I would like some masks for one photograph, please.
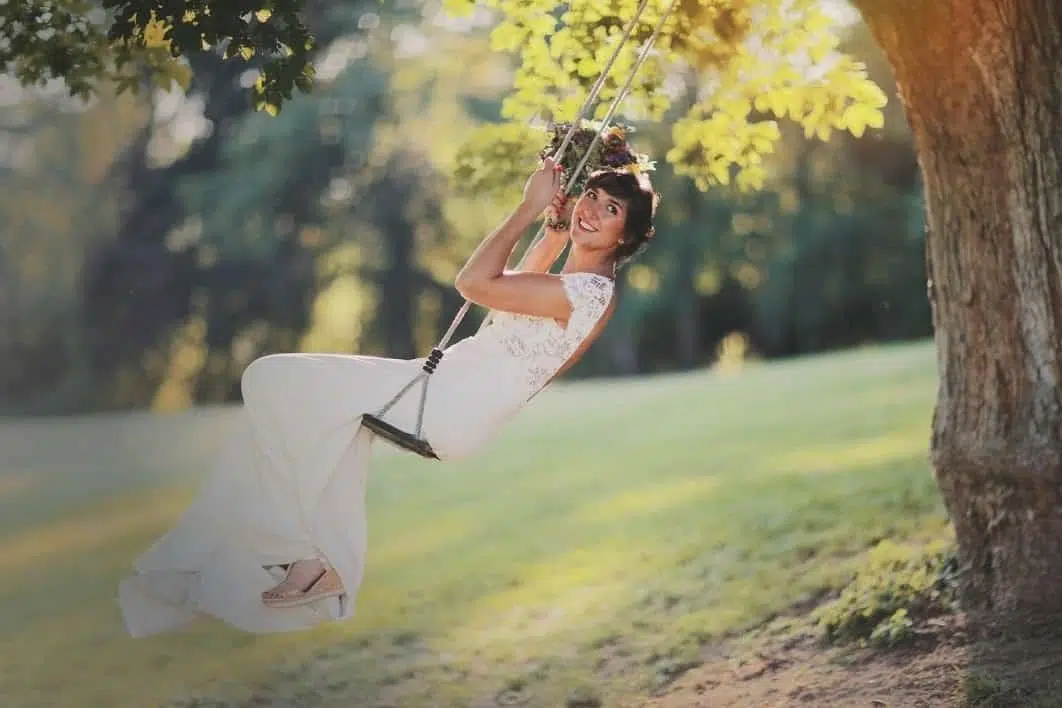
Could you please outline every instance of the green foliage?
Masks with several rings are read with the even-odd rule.
[[[305,0],[212,0],[191,3],[175,0],[104,0],[104,6],[116,14],[109,35],[113,41],[146,44],[142,30],[150,22],[157,24],[159,36],[155,40],[166,44],[173,57],[177,57],[206,48],[224,48],[224,59],[251,62],[257,57],[263,57],[262,70],[254,88],[255,107],[276,113],[285,100],[291,100],[294,88],[307,92],[312,85],[313,73],[310,57],[314,42],[301,16]]]
[[[1044,677],[1029,683],[1019,675],[1001,675],[998,668],[987,666],[986,667],[969,669],[963,677],[955,705],[965,708],[1013,708],[1018,705],[1024,708],[1056,708],[1062,704],[1062,681],[1055,679],[1046,681],[1047,685],[1041,690],[1028,684],[1045,684]]]
[[[814,184],[783,185],[777,194],[769,189],[759,193],[770,198],[770,208],[763,211],[770,220],[740,238],[747,243],[763,242],[761,259],[753,263],[763,274],[755,289],[755,330],[760,334],[758,344],[767,352],[797,352],[858,345],[862,342],[925,337],[932,333],[929,304],[925,296],[924,233],[921,228],[922,202],[916,187],[890,188],[859,176],[856,167],[846,163],[844,154],[823,157],[836,172]],[[795,207],[787,212],[779,202],[792,197]]]
[[[88,1],[62,0],[58,2],[5,2],[0,5],[0,72],[12,74],[25,85],[42,84],[50,79],[60,77],[66,80],[72,95],[85,96],[90,94],[94,80],[108,72],[107,59],[111,50],[103,29],[89,19],[88,13],[92,6]]]
[[[956,606],[954,549],[950,543],[941,540],[925,546],[908,546],[887,540],[881,542],[870,551],[864,563],[837,599],[816,611],[815,618],[829,642],[866,642],[879,647],[895,646],[911,640],[916,622],[927,617],[954,611]]]
[[[665,79],[685,74],[698,77],[689,107],[674,122],[668,158],[678,173],[693,178],[700,189],[732,182],[744,190],[761,188],[768,174],[763,162],[781,137],[776,120],[788,119],[802,126],[807,136],[827,140],[835,129],[859,136],[869,127],[881,127],[886,95],[868,78],[864,65],[839,51],[835,23],[816,0],[702,0],[678,4],[665,24],[655,49],[637,75],[622,111],[649,121],[662,121],[672,108],[672,92],[664,90]],[[503,17],[490,36],[495,50],[519,55],[513,91],[502,106],[502,116],[514,122],[536,119],[572,120],[636,9],[637,1],[582,0],[562,6],[555,0],[487,0],[485,4],[500,11]],[[610,73],[593,116],[602,117],[606,104],[619,89],[669,0],[656,0],[650,4]],[[455,14],[471,11],[476,0],[447,0],[446,7]],[[491,154],[489,137],[479,137],[473,143]]]
[[[96,84],[100,79],[114,81],[120,90],[139,88],[144,72],[163,88],[173,82],[186,86],[190,75],[179,59],[196,52],[224,47],[224,58],[243,61],[262,69],[254,90],[255,106],[275,114],[296,88],[305,92],[312,86],[313,70],[309,60],[314,42],[301,18],[304,0],[200,0],[193,3],[175,0],[104,0],[102,14],[96,4],[83,0],[33,0],[0,4],[0,27],[5,37],[0,42],[0,71],[10,71],[24,85],[41,84],[51,79],[64,79],[72,96],[86,98],[94,94]]]
[[[811,135],[826,139],[835,128],[859,135],[868,127],[881,127],[885,95],[867,78],[863,65],[836,51],[837,40],[832,21],[815,0],[705,0],[678,4],[652,54],[635,79],[624,110],[649,120],[661,121],[671,106],[671,95],[662,89],[667,76],[689,69],[701,78],[696,104],[676,122],[668,159],[702,186],[734,180],[743,188],[757,188],[766,176],[761,161],[777,141],[777,129],[767,115],[795,120]],[[10,71],[26,85],[57,78],[65,80],[74,95],[89,96],[97,79],[113,79],[122,88],[136,88],[143,68],[159,83],[188,82],[176,60],[198,50],[224,48],[225,59],[244,61],[262,71],[253,89],[255,106],[275,114],[296,89],[309,91],[315,78],[310,56],[315,43],[302,18],[305,0],[202,0],[192,3],[169,0],[104,0],[105,20],[87,0],[36,0],[0,5],[0,18],[7,41],[0,46],[0,70]],[[556,0],[486,0],[504,16],[490,34],[494,49],[519,55],[513,90],[502,105],[502,116],[515,122],[542,117],[571,121],[638,5],[636,1],[583,0],[565,5]],[[615,64],[592,117],[602,118],[606,103],[615,96],[669,0],[651,3]],[[447,0],[446,8],[457,15],[471,11],[476,0]]]
[[[531,126],[518,123],[496,123],[485,125],[474,133],[472,137],[462,144],[455,155],[453,173],[460,193],[502,198],[510,196],[516,188],[520,187],[537,164],[539,152],[545,141],[545,135]]]
[[[387,76],[367,60],[358,60],[321,91],[320,100],[293,101],[284,112],[274,118],[260,113],[248,115],[232,129],[232,137],[224,146],[224,162],[217,169],[184,178],[179,188],[187,208],[202,219],[203,239],[225,259],[262,258],[273,252],[278,242],[271,233],[276,215],[292,208],[292,197],[299,189],[332,173],[349,174],[371,148],[376,116],[381,112],[389,85]],[[321,196],[295,198],[299,208],[320,202]]]

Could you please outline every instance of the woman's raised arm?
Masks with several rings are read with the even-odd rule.
[[[571,314],[571,307],[559,277],[547,273],[548,266],[537,272],[532,272],[530,258],[527,270],[516,272],[506,271],[507,261],[520,238],[562,189],[560,168],[548,157],[540,169],[531,175],[525,187],[523,200],[509,216],[478,246],[457,276],[455,286],[464,298],[487,308],[566,321]],[[547,261],[550,253],[543,247],[536,256],[536,268]],[[539,246],[545,246],[546,239]]]

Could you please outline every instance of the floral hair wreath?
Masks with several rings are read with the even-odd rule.
[[[638,176],[655,169],[655,163],[645,154],[636,152],[627,141],[628,134],[633,133],[634,127],[617,123],[602,131],[602,122],[582,120],[560,160],[560,165],[567,174],[572,174],[581,163],[592,143],[593,148],[586,163],[569,190],[569,194],[578,194],[583,191],[591,174],[602,169],[625,172]],[[538,153],[542,159],[556,154],[571,127],[572,122],[559,122],[551,125],[549,143]],[[551,215],[546,218],[550,228],[565,229],[569,226],[568,220]],[[602,137],[595,142],[595,138],[599,133]],[[654,232],[650,231],[647,237],[652,238]]]

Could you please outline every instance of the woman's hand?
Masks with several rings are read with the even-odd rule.
[[[524,190],[524,203],[532,213],[538,214],[544,211],[562,191],[562,167],[558,165],[550,158],[545,158],[540,168],[533,173],[526,182]]]
[[[575,200],[561,190],[554,197],[546,212],[545,224],[547,233],[551,236],[562,236],[567,239],[569,233],[567,228],[570,224]]]

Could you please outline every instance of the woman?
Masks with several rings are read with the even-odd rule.
[[[380,409],[419,371],[423,361],[325,354],[268,355],[251,363],[241,379],[244,421],[180,523],[136,561],[136,574],[121,581],[119,600],[128,631],[136,638],[174,629],[210,615],[250,632],[290,631],[352,616],[352,598],[362,579],[366,553],[365,491],[373,433],[359,424],[362,415]],[[567,209],[560,168],[548,159],[526,182],[522,203],[478,247],[456,278],[456,287],[465,298],[496,312],[491,326],[449,348],[430,380],[421,432],[442,460],[462,458],[478,450],[544,386],[572,365],[597,337],[614,310],[614,280],[617,269],[645,246],[652,235],[656,197],[647,181],[626,172],[604,171],[592,175],[571,211],[569,232],[549,231],[517,273],[505,267],[521,236],[545,210]],[[415,424],[419,397],[407,395],[388,412],[388,420],[406,430]],[[570,238],[571,247],[560,276],[548,272]]]

